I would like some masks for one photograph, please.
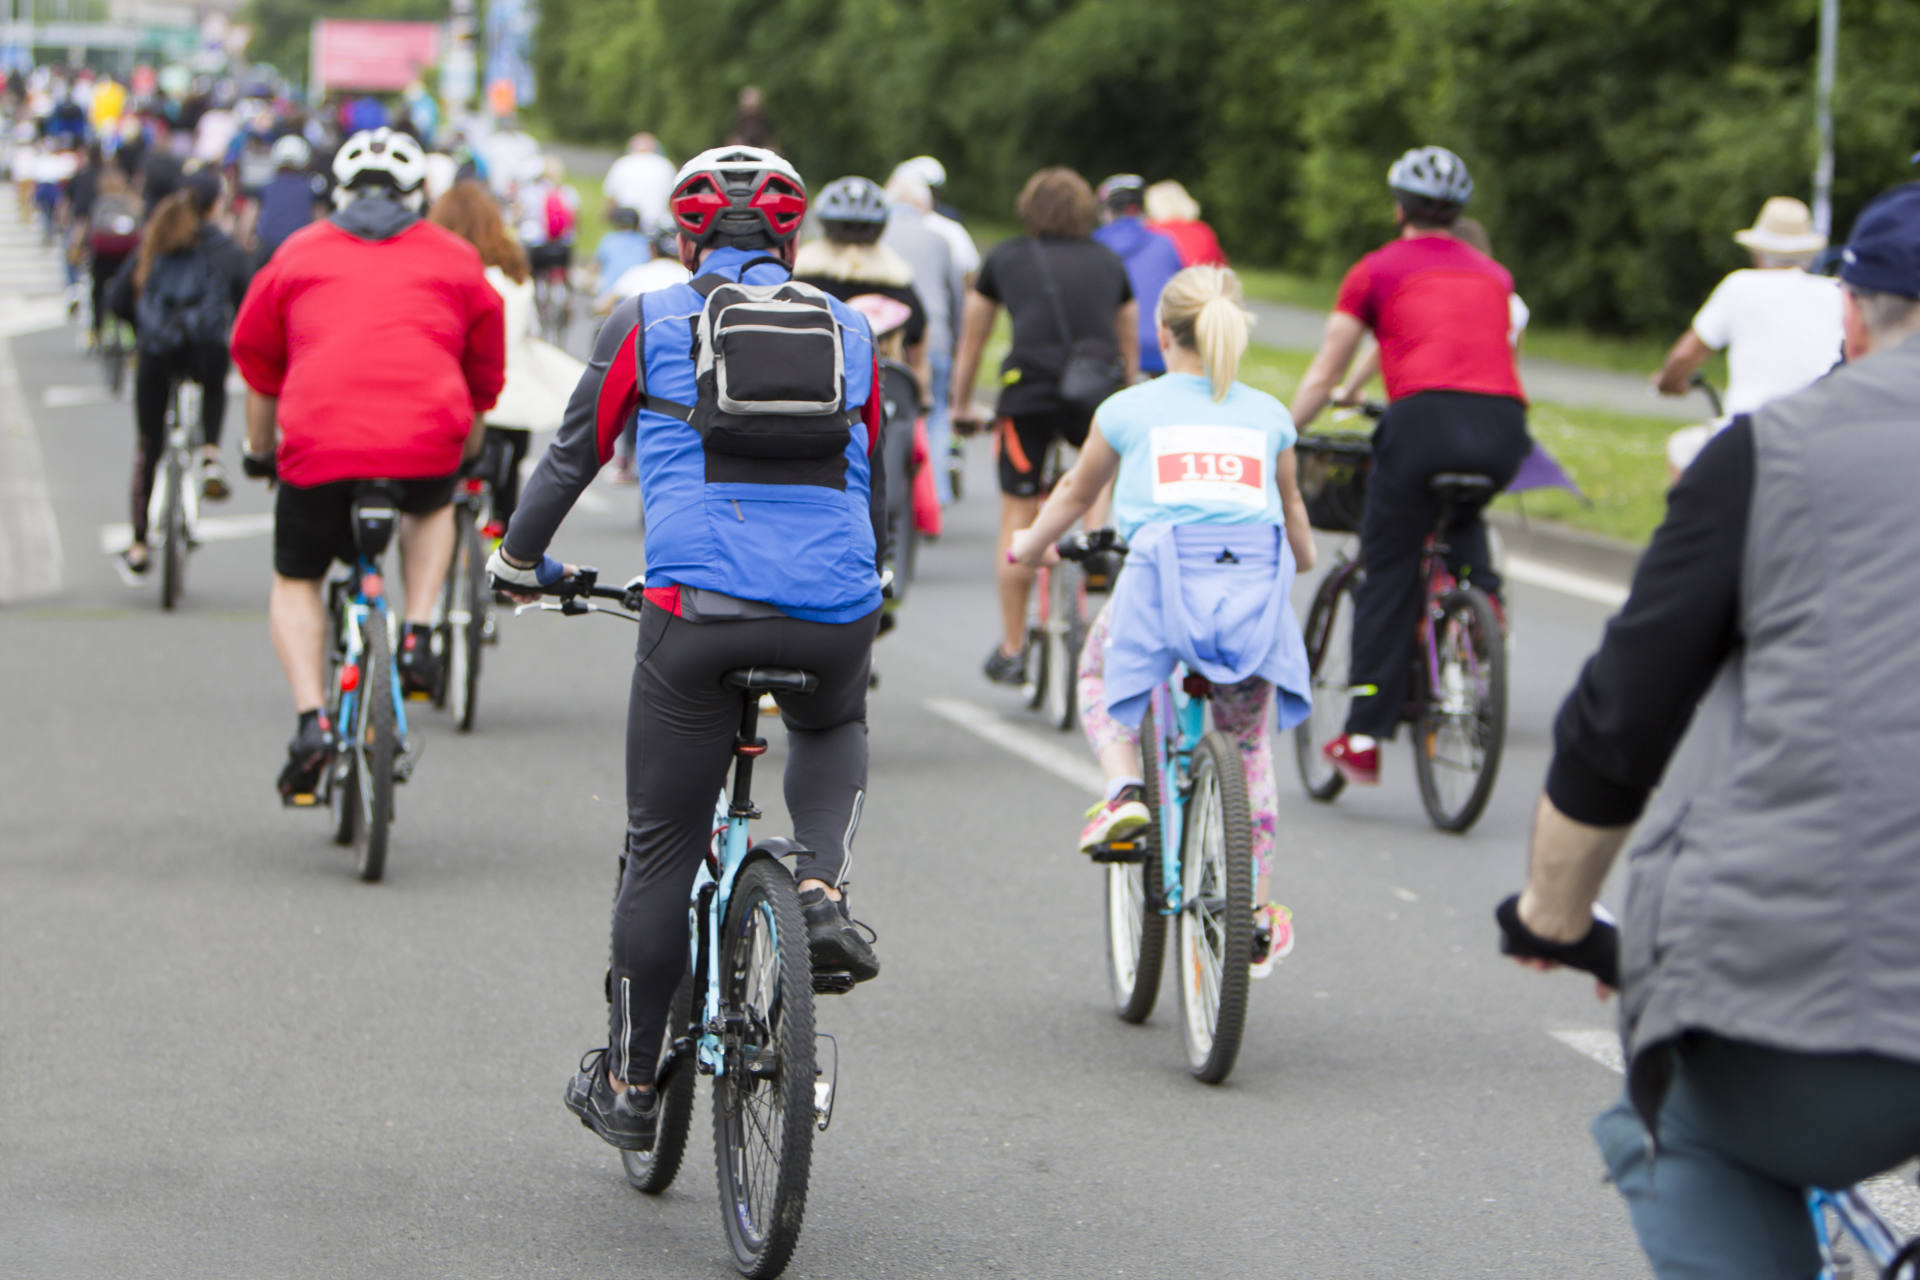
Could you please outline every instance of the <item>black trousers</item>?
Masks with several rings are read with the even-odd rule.
[[[1532,449],[1523,402],[1509,398],[1458,392],[1423,392],[1392,403],[1373,437],[1373,460],[1362,519],[1360,556],[1366,571],[1356,591],[1351,678],[1355,686],[1375,686],[1377,693],[1353,698],[1345,728],[1348,733],[1391,738],[1412,691],[1410,676],[1424,587],[1418,574],[1422,550],[1439,517],[1439,504],[1427,488],[1432,475],[1447,472],[1485,474],[1504,488]],[[1456,510],[1445,534],[1452,571],[1493,594],[1502,586],[1492,566],[1480,509]]]
[[[144,543],[147,539],[148,508],[158,466],[165,453],[166,415],[174,384],[182,378],[199,383],[203,388],[201,418],[205,442],[218,447],[221,440],[227,398],[225,383],[230,361],[225,343],[193,348],[171,357],[140,356],[135,367],[134,400],[137,439],[130,497],[133,540]]]
[[[710,844],[716,796],[729,775],[743,696],[720,683],[726,671],[755,664],[797,667],[815,673],[820,684],[813,694],[778,696],[789,745],[784,791],[796,843],[805,851],[796,859],[795,878],[843,883],[865,791],[868,761],[866,707],[871,651],[880,612],[847,624],[825,624],[780,617],[688,622],[649,602],[643,610],[628,718],[626,864],[613,914],[610,1037],[613,1075],[634,1084],[652,1081],[672,993],[688,967],[688,901],[697,870]]]

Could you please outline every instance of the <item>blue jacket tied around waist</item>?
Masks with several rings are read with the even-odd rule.
[[[1275,685],[1278,729],[1287,730],[1306,718],[1310,709],[1309,672],[1302,631],[1289,602],[1296,566],[1282,529],[1273,525],[1176,525],[1157,521],[1140,527],[1131,542],[1131,551],[1109,607],[1113,610],[1106,664],[1105,701],[1116,721],[1136,728],[1143,719],[1151,694],[1180,663],[1218,685],[1231,685],[1258,676]]]

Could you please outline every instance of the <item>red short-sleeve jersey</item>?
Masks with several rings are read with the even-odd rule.
[[[1429,390],[1451,390],[1525,399],[1509,339],[1511,275],[1496,262],[1449,235],[1435,234],[1395,240],[1358,261],[1342,282],[1335,307],[1371,328],[1380,345],[1383,380],[1390,400]]]

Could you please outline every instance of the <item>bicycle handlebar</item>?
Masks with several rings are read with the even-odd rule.
[[[1708,399],[1716,418],[1724,416],[1723,402],[1719,391],[1706,377],[1703,373],[1695,372],[1689,380],[1689,388],[1701,391]]]
[[[535,602],[517,605],[514,612],[537,611],[558,612],[565,616],[577,616],[588,613],[615,613],[618,617],[628,615],[590,603],[596,599],[618,601],[628,613],[637,614],[643,602],[643,578],[637,576],[621,589],[598,585],[598,570],[591,566],[582,566],[548,586],[536,589],[539,595],[556,597],[558,603]],[[493,577],[491,583],[497,597],[508,591],[526,594],[531,588]]]
[[[1595,905],[1593,925],[1584,937],[1573,943],[1559,943],[1541,937],[1528,928],[1519,916],[1519,894],[1514,894],[1500,903],[1495,913],[1502,934],[1501,953],[1518,958],[1545,960],[1587,973],[1616,991],[1620,985],[1619,929],[1604,908]]]
[[[1083,561],[1090,556],[1103,553],[1113,553],[1125,558],[1129,549],[1126,540],[1110,527],[1095,530],[1069,534],[1056,544],[1056,550],[1062,559]]]

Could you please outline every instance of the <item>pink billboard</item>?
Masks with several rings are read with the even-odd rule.
[[[312,90],[317,93],[338,89],[384,92],[397,92],[420,77],[421,71],[439,60],[443,28],[437,23],[332,19],[316,19],[313,24],[311,47]]]

